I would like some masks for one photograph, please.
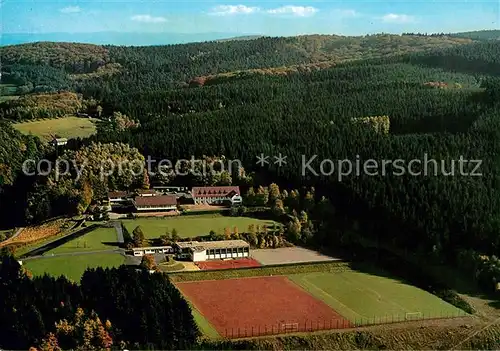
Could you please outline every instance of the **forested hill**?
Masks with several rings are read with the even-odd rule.
[[[249,174],[254,173],[254,186],[276,183],[283,188],[294,189],[314,186],[318,202],[323,195],[334,206],[331,212],[307,210],[316,225],[301,234],[300,241],[333,247],[361,239],[416,254],[424,260],[463,266],[465,271],[477,280],[478,257],[497,255],[500,249],[500,185],[498,181],[500,145],[500,41],[480,41],[436,35],[374,35],[365,37],[311,36],[149,47],[84,46],[82,56],[75,56],[70,44],[39,44],[38,51],[27,45],[2,48],[3,76],[6,82],[22,86],[29,92],[68,90],[73,92],[34,97],[30,95],[0,104],[1,117],[13,120],[49,117],[88,106],[110,121],[100,126],[97,135],[83,142],[126,143],[144,155],[172,160],[196,158],[206,155],[240,160]],[[393,174],[390,165],[388,173],[351,175],[340,179],[336,163],[332,172],[320,160],[350,160],[353,165],[358,155],[360,160],[404,160],[436,159],[436,166],[430,175]],[[280,74],[250,74],[238,72],[233,77],[208,84],[187,84],[195,77],[251,70],[250,73],[284,66],[297,68]],[[448,175],[461,157],[467,160],[482,160],[480,176]],[[61,207],[43,183],[29,195],[47,208]],[[280,168],[272,164],[264,169],[256,164],[256,155],[276,156],[287,155],[287,164]],[[66,102],[58,110],[29,106],[64,98]],[[485,286],[491,289],[494,276],[500,282],[500,268],[488,267]],[[312,171],[302,172],[303,157],[307,160],[316,155]],[[302,67],[316,64],[320,69],[305,73]],[[113,124],[117,112],[126,129]],[[472,163],[464,170],[471,172],[478,171]],[[3,154],[10,158],[9,148]]]
[[[123,72],[138,74],[147,69],[155,70],[163,84],[186,82],[195,77],[242,70],[313,64],[321,62],[339,63],[348,60],[355,60],[388,56],[397,54],[449,47],[470,43],[471,39],[440,36],[433,37],[388,35],[381,34],[358,37],[347,37],[331,35],[314,35],[276,38],[264,37],[252,40],[238,40],[219,42],[210,42],[181,45],[133,47],[101,46],[97,45],[43,42],[4,47],[0,48],[0,56],[3,67],[3,82],[23,85],[31,78],[21,79],[19,75],[34,76],[34,65],[40,71],[45,66],[47,70],[54,69],[61,71],[51,73],[60,77],[62,73],[73,75],[106,72],[110,64],[114,64],[113,68],[120,67]],[[13,70],[18,75],[8,74]]]
[[[475,40],[500,40],[500,30],[483,30],[481,31],[455,33],[449,35],[453,37],[463,38],[467,38]]]

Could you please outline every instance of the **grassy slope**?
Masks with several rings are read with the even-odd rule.
[[[65,275],[69,279],[70,279],[78,283],[84,271],[88,268],[105,267],[117,267],[124,263],[124,257],[118,254],[85,254],[87,255],[64,256],[43,258],[25,261],[24,266],[30,270],[35,275],[42,275],[46,273],[53,276]]]
[[[115,243],[117,240],[116,232],[114,228],[99,228],[79,238],[70,241],[52,250],[48,251],[45,255],[58,254],[56,253],[79,252],[87,251],[104,250],[109,250],[117,247],[112,245],[107,245],[104,243]]]
[[[436,350],[459,349],[469,350],[486,349],[494,350],[500,348],[500,327],[499,323],[483,330],[484,325],[470,326],[457,325],[445,326],[438,325],[424,326],[417,323],[398,327],[392,328],[372,328],[368,330],[360,330],[345,332],[323,332],[310,335],[294,335],[270,338],[264,338],[231,342],[226,341],[216,342],[211,342],[201,345],[201,349],[226,350],[240,350],[244,349],[251,350],[357,350],[363,349],[378,350],[386,349],[391,350],[419,350],[423,349]]]
[[[92,120],[84,118],[72,117],[65,117],[65,118],[42,120],[14,124],[14,127],[23,133],[28,134],[30,133],[47,140],[51,139],[51,136],[56,134],[63,138],[78,138],[76,137],[84,138],[96,133],[96,128]]]
[[[267,225],[269,228],[274,222],[245,217],[230,217],[215,215],[206,215],[194,216],[166,218],[141,218],[133,220],[123,220],[124,225],[130,233],[139,225],[147,238],[157,238],[162,235],[168,230],[176,229],[180,237],[192,237],[208,235],[212,229],[219,234],[223,234],[225,226],[232,229],[236,226],[240,232],[246,231],[250,224],[259,225]]]
[[[195,321],[204,337],[206,337],[212,339],[218,339],[221,337],[220,336],[213,326],[210,323],[192,304],[190,304],[191,310]]]
[[[288,276],[290,279],[316,297],[326,303],[352,322],[363,324],[371,324],[381,322],[404,321],[407,313],[418,312],[422,314],[417,318],[434,318],[462,316],[466,315],[464,312],[433,295],[425,291],[397,280],[382,276],[350,271],[335,273],[308,273]]]

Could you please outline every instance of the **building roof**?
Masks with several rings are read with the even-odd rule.
[[[177,205],[177,200],[175,196],[167,195],[159,195],[161,196],[141,197],[142,196],[135,197],[134,201],[134,205],[137,207],[154,206],[158,207],[163,206],[172,206]]]
[[[192,187],[192,193],[193,197],[197,198],[216,197],[227,197],[235,195],[240,195],[240,191],[238,186],[221,186],[219,187]]]
[[[108,192],[108,197],[111,198],[121,198],[129,196],[127,195],[129,194],[125,191],[110,191],[112,192]]]
[[[201,251],[209,249],[235,248],[243,247],[247,247],[250,245],[246,241],[242,240],[224,240],[220,241],[213,241],[201,242],[197,241],[183,242],[178,242],[174,244],[181,248],[190,248],[196,251]]]
[[[159,246],[155,247],[144,247],[132,248],[133,251],[145,250],[160,249],[172,249],[172,246]]]

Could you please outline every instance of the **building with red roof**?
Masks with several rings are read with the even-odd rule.
[[[195,204],[216,204],[220,205],[227,204],[234,205],[242,203],[242,198],[240,194],[240,190],[238,186],[217,186],[215,187],[193,187],[191,193]]]

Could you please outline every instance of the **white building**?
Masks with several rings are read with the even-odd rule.
[[[242,198],[240,195],[240,191],[238,186],[221,186],[219,187],[193,187],[191,192],[195,204],[215,204],[220,205],[227,204],[234,205],[242,203]]]
[[[54,140],[53,138],[52,144],[55,146],[64,146],[68,143],[68,139],[66,138],[55,138]]]
[[[183,259],[188,259],[194,262],[196,262],[219,259],[232,259],[249,257],[250,253],[250,245],[246,242],[242,240],[226,240],[222,241],[198,242],[199,241],[182,242],[178,242],[173,245],[178,258]]]
[[[114,192],[109,192],[108,195],[109,202],[112,204],[120,203],[128,201],[128,193],[124,191],[112,191]]]
[[[147,254],[173,254],[175,249],[171,246],[160,246],[158,247],[148,247],[132,248],[133,255],[137,257],[139,257],[143,256]]]

